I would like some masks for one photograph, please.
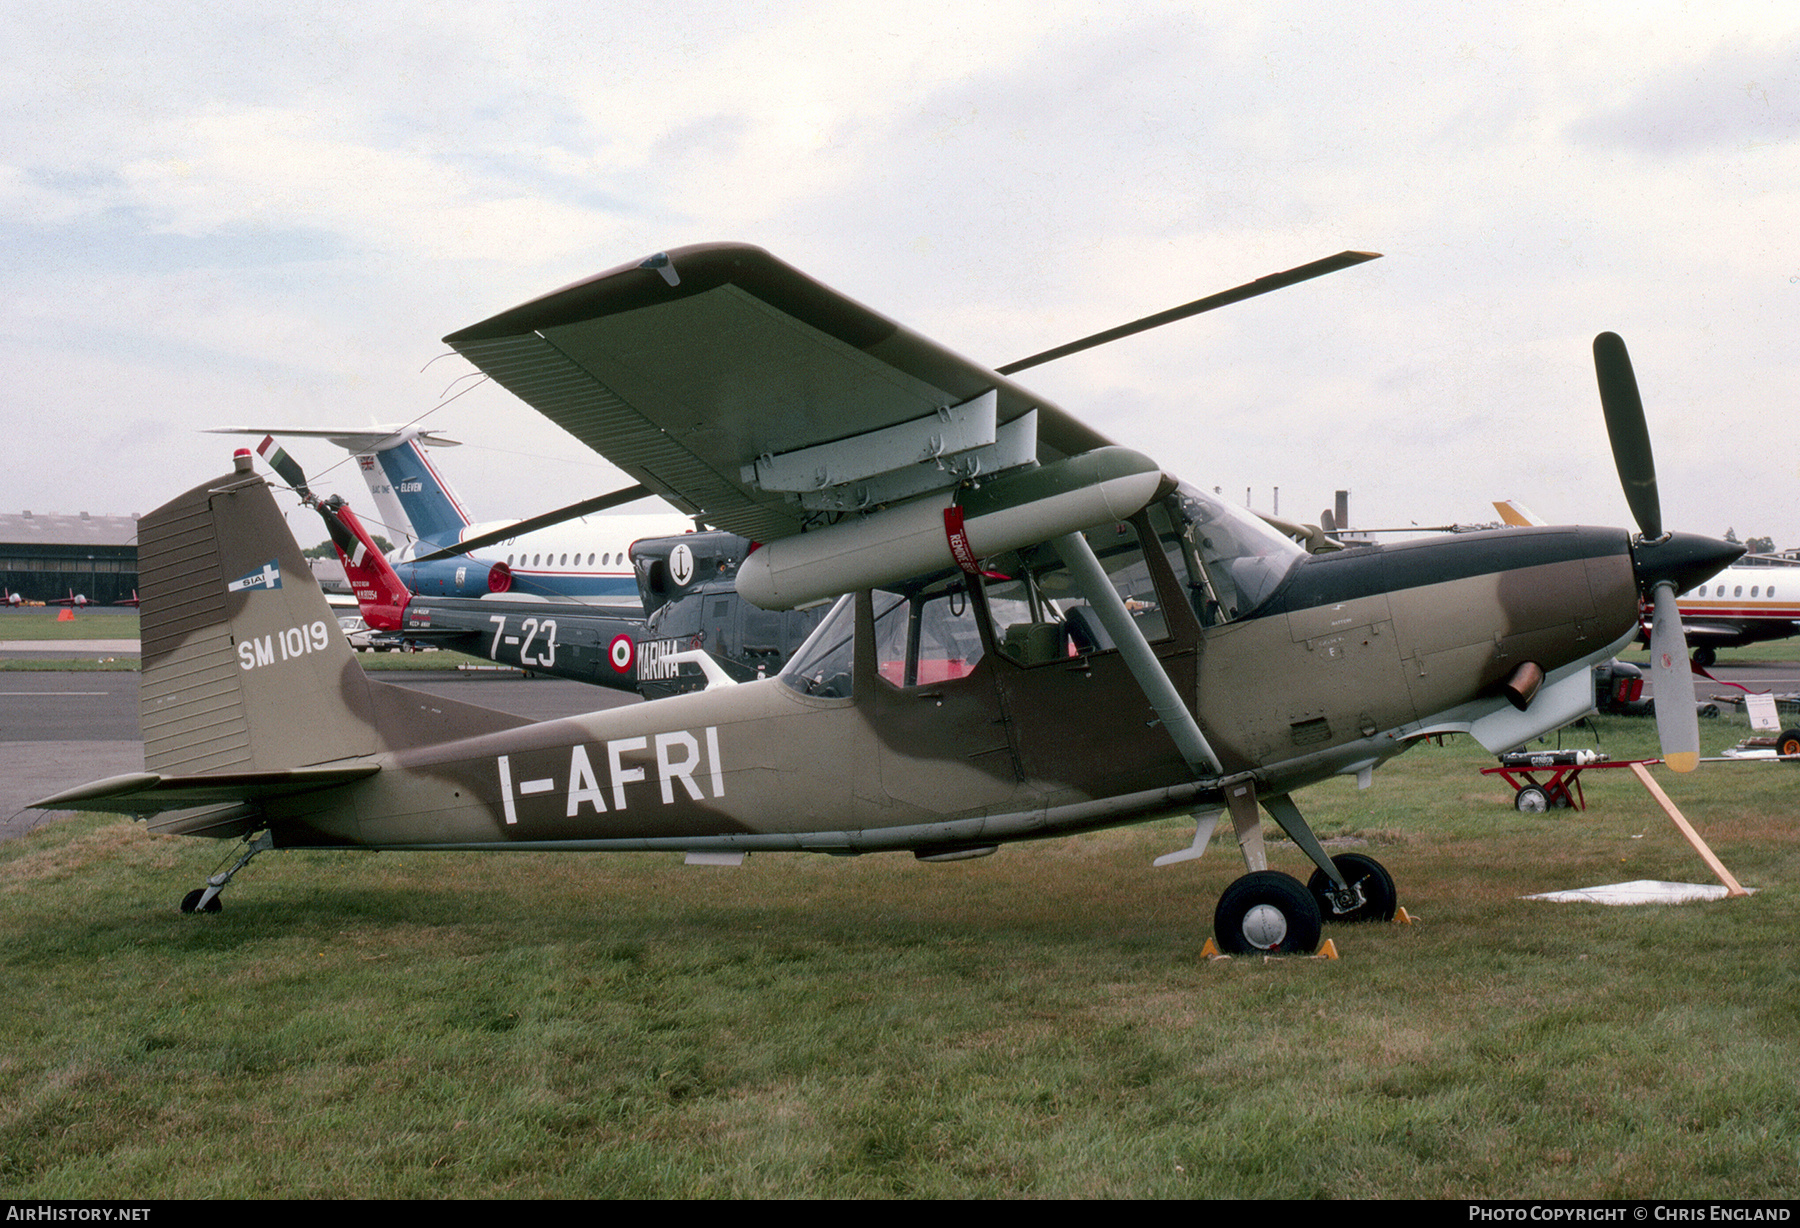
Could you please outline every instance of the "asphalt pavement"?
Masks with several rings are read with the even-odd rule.
[[[63,815],[23,809],[28,803],[89,781],[143,770],[143,753],[137,718],[137,674],[133,672],[0,672],[0,840],[16,836]],[[470,673],[392,671],[373,675],[379,680],[541,721],[640,701],[635,695],[558,679],[522,676],[515,671]]]

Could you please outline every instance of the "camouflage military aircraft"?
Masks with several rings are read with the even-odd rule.
[[[538,724],[368,680],[338,634],[265,485],[248,467],[197,487],[140,520],[145,771],[74,789],[37,805],[137,813],[159,831],[246,839],[245,855],[182,903],[209,911],[234,872],[263,848],[666,850],[717,863],[776,849],[849,855],[902,849],[927,862],[982,856],[1005,844],[1189,812],[1195,839],[1158,864],[1200,856],[1221,813],[1230,812],[1248,871],[1222,894],[1213,923],[1225,950],[1311,951],[1324,922],[1391,917],[1397,896],[1387,869],[1357,853],[1328,858],[1292,798],[1296,789],[1341,774],[1359,778],[1424,736],[1466,731],[1491,751],[1513,748],[1591,710],[1591,669],[1634,638],[1641,591],[1658,607],[1658,687],[1683,662],[1672,595],[1735,558],[1736,546],[1662,531],[1648,442],[1624,347],[1607,333],[1595,344],[1603,404],[1640,532],[1555,526],[1469,534],[1316,555],[1089,428],[1009,378],[1046,354],[995,371],[965,359],[843,297],[754,247],[707,245],[669,251],[559,290],[445,339],[490,375],[684,511],[763,543],[739,568],[738,591],[770,609],[845,595],[777,678]],[[1314,865],[1308,885],[1266,868],[1259,803]],[[1661,730],[1671,764],[1691,767],[1698,733],[1672,704]],[[1200,301],[1212,305],[1300,279],[1298,270]]]

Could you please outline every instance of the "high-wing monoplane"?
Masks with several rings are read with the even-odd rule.
[[[182,902],[205,911],[248,858],[265,848],[669,850],[716,862],[774,850],[848,855],[902,849],[927,862],[983,856],[1006,844],[1188,812],[1197,819],[1193,845],[1159,860],[1199,857],[1221,812],[1229,812],[1249,871],[1222,894],[1213,927],[1226,950],[1311,950],[1323,921],[1391,917],[1397,894],[1387,869],[1357,853],[1328,858],[1293,799],[1296,790],[1336,775],[1360,778],[1423,737],[1465,731],[1491,750],[1511,749],[1591,710],[1591,668],[1636,635],[1640,593],[1656,605],[1658,679],[1686,666],[1673,595],[1736,558],[1737,546],[1663,531],[1643,411],[1622,342],[1603,333],[1594,354],[1616,460],[1641,532],[1564,526],[1459,535],[1317,555],[1106,438],[1010,377],[1049,357],[1369,258],[1350,252],[993,370],[957,355],[750,247],[718,244],[674,250],[600,274],[451,335],[446,341],[519,396],[686,512],[761,543],[738,571],[738,591],[771,610],[844,595],[778,678],[538,724],[369,681],[353,662],[264,484],[248,466],[191,490],[140,521],[145,771],[72,790],[37,805],[145,814],[155,830],[246,839],[244,856]],[[1309,885],[1266,868],[1259,805],[1313,863]],[[1698,753],[1693,711],[1656,714],[1670,766],[1692,768]]]

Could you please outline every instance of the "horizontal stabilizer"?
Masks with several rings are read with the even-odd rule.
[[[391,449],[415,439],[429,447],[459,446],[459,442],[437,433],[405,424],[318,428],[239,426],[208,429],[207,433],[286,436],[325,439],[353,453],[372,453]]]
[[[250,803],[303,794],[366,778],[380,770],[376,763],[336,767],[315,767],[234,773],[171,775],[146,772],[125,774],[82,785],[29,805],[27,809],[93,811],[111,813],[144,814],[228,803]]]

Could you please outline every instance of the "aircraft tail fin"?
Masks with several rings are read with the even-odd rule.
[[[350,507],[335,496],[317,506],[341,561],[365,623],[374,630],[395,631],[402,629],[404,612],[413,595],[389,564]]]
[[[429,460],[424,448],[458,446],[458,441],[414,425],[373,425],[366,427],[279,427],[245,426],[213,428],[211,433],[323,438],[351,453],[374,501],[375,514],[386,533],[441,542],[453,542],[471,522],[462,504]],[[304,487],[304,478],[297,481],[283,471],[273,455],[264,455],[291,485]],[[275,447],[272,437],[265,444]]]
[[[1516,527],[1543,526],[1546,522],[1516,500],[1494,501],[1493,505],[1505,524]]]
[[[447,483],[435,469],[417,438],[408,437],[399,445],[357,457],[358,464],[373,494],[383,484],[400,507],[418,539],[441,543],[455,542],[472,521]]]
[[[140,712],[147,772],[182,775],[282,770],[367,755],[381,749],[369,686],[265,483],[251,472],[246,451],[233,474],[195,488],[139,520],[142,660]]]

